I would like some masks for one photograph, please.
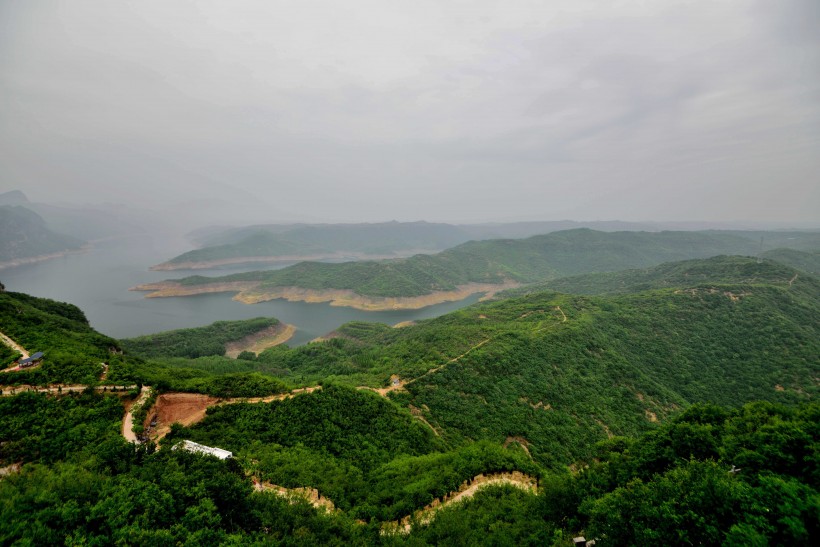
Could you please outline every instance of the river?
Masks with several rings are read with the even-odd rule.
[[[440,304],[421,309],[371,312],[342,307],[277,300],[249,305],[232,300],[232,294],[214,294],[189,297],[145,299],[144,293],[127,290],[135,285],[196,274],[210,276],[260,269],[264,266],[228,267],[212,270],[153,272],[147,268],[189,249],[183,241],[167,240],[163,237],[142,235],[95,243],[89,251],[31,264],[0,270],[0,279],[8,291],[15,291],[71,303],[82,309],[95,329],[114,338],[126,338],[173,329],[203,326],[219,320],[233,320],[257,317],[274,317],[297,328],[296,333],[288,343],[292,346],[300,345],[329,332],[349,321],[373,321],[391,325],[400,322],[436,317],[478,301],[480,295],[474,295],[462,301]]]

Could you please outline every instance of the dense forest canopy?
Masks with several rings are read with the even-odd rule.
[[[476,544],[568,545],[579,534],[602,545],[647,544],[782,544],[808,541],[820,531],[817,376],[820,372],[820,280],[809,273],[771,260],[723,256],[610,273],[586,274],[529,286],[443,316],[401,328],[358,322],[341,326],[325,340],[294,348],[283,346],[231,360],[211,348],[275,323],[274,319],[228,322],[120,342],[96,333],[76,306],[16,293],[0,293],[1,332],[25,347],[46,352],[40,367],[1,374],[0,433],[0,543],[301,544]],[[204,419],[187,426],[173,425],[164,440],[133,446],[122,437],[123,417],[137,398],[140,384],[152,386],[152,396],[134,412],[136,429],[149,422],[157,396],[182,391],[213,397]],[[232,451],[234,457],[225,461],[172,448],[185,439]],[[9,393],[18,384],[53,385],[59,382],[82,383],[88,390]],[[134,385],[131,392],[107,389],[119,385]],[[247,402],[253,396],[272,396],[265,402]],[[15,352],[3,348],[7,362]]]

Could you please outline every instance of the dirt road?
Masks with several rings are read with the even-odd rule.
[[[141,408],[150,396],[151,388],[148,386],[143,386],[139,397],[137,400],[128,410],[123,421],[122,430],[123,437],[128,441],[138,444],[140,442],[133,430],[133,426],[134,412]]]
[[[22,354],[22,358],[25,359],[29,358],[30,356],[29,352],[6,335],[0,331],[0,341],[14,350]]]

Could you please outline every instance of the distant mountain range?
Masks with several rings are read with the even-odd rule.
[[[630,268],[644,268],[671,261],[731,254],[756,255],[760,249],[759,232],[603,232],[586,229],[576,229],[519,239],[472,241],[433,255],[421,254],[401,259],[337,263],[303,262],[278,270],[248,272],[213,278],[196,276],[150,285],[140,286],[139,290],[156,291],[150,296],[180,296],[218,291],[239,292],[238,299],[249,303],[281,297],[292,299],[325,298],[340,305],[357,305],[356,299],[361,297],[364,310],[379,304],[366,299],[385,299],[385,305],[394,307],[411,306],[415,303],[395,300],[433,295],[445,296],[473,284],[472,292],[486,292],[489,285],[530,283],[585,273],[615,271]],[[766,232],[761,236],[777,243],[816,249],[820,247],[820,233]],[[294,294],[294,289],[312,291],[308,294]],[[332,294],[327,291],[350,291],[345,294]]]
[[[0,206],[17,206],[24,207],[40,216],[49,230],[85,241],[89,241],[142,233],[160,220],[156,215],[119,205],[56,205],[30,201],[24,193],[18,190],[0,193]]]
[[[622,231],[707,231],[708,223],[664,223],[609,221],[580,222],[574,221],[553,221],[456,225],[441,223],[392,221],[383,223],[342,224],[270,224],[234,228],[218,227],[203,228],[190,233],[188,238],[200,248],[186,252],[151,268],[157,270],[204,269],[232,264],[288,262],[303,260],[352,260],[398,258],[420,253],[433,253],[474,240],[501,239],[517,239],[580,228],[587,228],[605,232]],[[762,236],[764,249],[790,247],[806,250],[815,248],[816,239],[807,247],[803,245],[806,232],[751,231],[734,229],[719,231],[725,234],[733,234],[760,242]]]
[[[77,238],[55,232],[49,229],[41,216],[27,208],[20,205],[0,205],[0,264],[15,261],[33,259],[67,251],[80,249],[84,242]]]

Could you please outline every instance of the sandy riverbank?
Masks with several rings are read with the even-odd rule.
[[[78,249],[67,250],[55,253],[15,259],[10,261],[0,262],[0,270],[7,268],[15,267],[30,264],[41,262],[74,254],[78,254],[87,252],[91,250],[91,245],[87,244]]]
[[[329,303],[333,306],[344,306],[366,311],[415,310],[441,303],[459,301],[478,293],[485,293],[484,299],[492,297],[496,292],[520,286],[517,282],[507,281],[501,284],[473,283],[458,286],[454,291],[436,291],[426,295],[411,297],[373,297],[360,295],[351,290],[318,290],[292,286],[274,287],[262,287],[262,283],[257,281],[215,283],[191,286],[187,286],[171,281],[136,286],[130,290],[149,292],[147,298],[171,297],[224,292],[235,292],[234,300],[247,304],[252,304],[277,299],[281,299],[311,303]]]

